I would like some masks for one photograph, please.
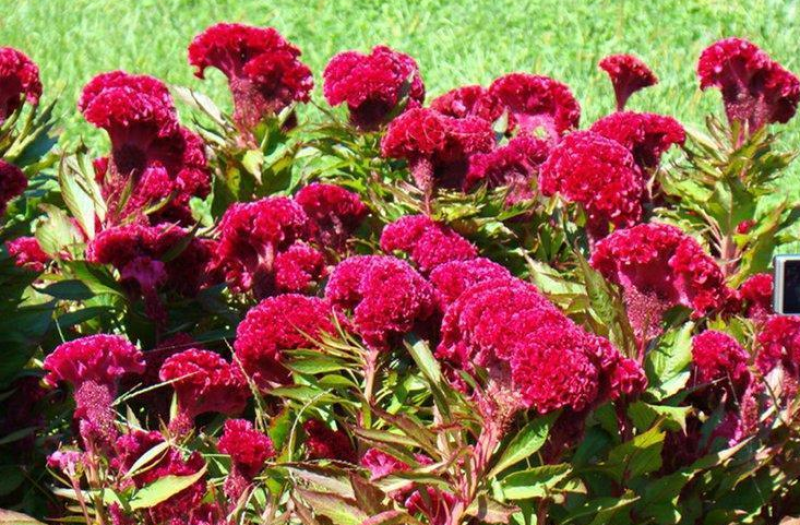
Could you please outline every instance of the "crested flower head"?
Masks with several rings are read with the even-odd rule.
[[[639,167],[644,171],[649,171],[657,168],[664,153],[673,145],[683,145],[687,136],[682,125],[672,117],[649,113],[638,113],[621,111],[607,116],[592,124],[591,131],[622,144],[631,152]]]
[[[350,463],[356,463],[356,452],[347,434],[342,429],[334,431],[321,421],[316,419],[307,420],[303,425],[303,429],[306,434],[306,438],[305,445],[310,459],[325,459],[342,461]]]
[[[700,384],[711,383],[717,381],[731,382],[741,395],[750,382],[750,373],[748,369],[749,355],[739,342],[726,333],[712,330],[708,330],[692,338],[692,358],[694,365],[695,381]]]
[[[267,116],[278,112],[295,102],[308,102],[313,85],[313,77],[309,68],[299,60],[301,51],[290,43],[273,28],[263,28],[240,24],[220,23],[210,27],[195,37],[189,47],[189,63],[196,67],[195,75],[204,79],[204,72],[209,66],[218,69],[227,77],[235,105],[234,120],[241,130],[248,132]]]
[[[225,422],[222,435],[218,441],[217,448],[221,453],[229,455],[236,466],[245,476],[251,479],[257,475],[264,468],[265,462],[276,455],[272,441],[269,437],[253,428],[253,424],[249,421],[241,419],[233,419]]]
[[[494,80],[488,91],[497,98],[510,110],[509,123],[510,128],[517,128],[526,133],[534,133],[541,129],[548,138],[555,139],[578,126],[581,112],[580,106],[567,85],[545,76],[522,73],[511,73]]]
[[[294,292],[299,293],[311,291],[321,280],[326,271],[324,255],[314,248],[306,244],[299,242],[294,244],[284,251],[277,254],[274,264],[274,280],[275,288],[281,292]]]
[[[748,126],[749,133],[753,133],[769,123],[785,123],[793,117],[800,101],[800,80],[751,42],[740,38],[726,38],[711,45],[703,51],[698,62],[697,69],[701,89],[716,88],[721,90],[727,116],[730,122],[739,122]]]
[[[7,241],[6,246],[8,253],[13,257],[16,266],[38,273],[44,271],[45,265],[51,260],[50,256],[43,251],[36,237],[20,237],[15,239]]]
[[[607,73],[612,83],[615,94],[617,111],[623,111],[627,101],[631,95],[640,90],[657,84],[658,80],[656,76],[643,61],[631,55],[625,54],[607,56],[599,62],[599,68]]]
[[[769,317],[761,328],[757,338],[758,351],[756,363],[761,371],[766,374],[777,367],[783,368],[784,372],[796,380],[800,380],[800,318],[795,316],[776,316]]]
[[[485,258],[478,257],[472,259],[447,262],[437,266],[430,272],[429,279],[434,288],[441,307],[443,311],[451,304],[460,297],[462,293],[473,285],[489,280],[510,278],[511,274],[506,268]]]
[[[27,179],[22,171],[17,167],[0,159],[0,216],[5,213],[7,205],[10,201],[23,194],[28,185]]]
[[[473,156],[470,160],[470,164],[464,187],[468,189],[484,182],[489,189],[501,186],[508,186],[508,195],[505,202],[510,205],[525,200],[533,198],[535,186],[541,164],[546,160],[551,148],[547,141],[527,135],[520,135],[510,140],[508,144],[488,153],[480,153]]]
[[[479,85],[469,85],[453,89],[433,100],[430,105],[431,108],[446,116],[457,118],[476,117],[491,123],[497,121],[503,114],[506,108],[502,101],[496,96],[490,93],[489,90]]]
[[[276,255],[308,236],[308,216],[296,202],[286,197],[269,197],[254,202],[234,204],[227,209],[220,223],[220,238],[215,261],[217,266],[224,272],[228,284],[233,291],[240,293],[251,291],[258,297],[265,297],[275,292],[274,274]]]
[[[403,99],[407,99],[405,109],[419,107],[425,98],[425,88],[416,61],[409,56],[385,46],[376,46],[369,55],[354,51],[347,51],[335,55],[326,66],[323,75],[324,80],[323,93],[329,104],[336,106],[344,103],[349,107],[351,123],[362,129],[371,131],[386,123]]]
[[[325,295],[338,310],[351,312],[354,328],[369,346],[378,349],[388,349],[397,337],[403,336],[432,318],[435,310],[435,302],[432,286],[404,261],[390,256],[353,256],[341,262],[334,268],[327,285]]]
[[[679,305],[692,309],[696,317],[728,307],[735,294],[726,285],[722,271],[713,259],[705,253],[697,241],[674,226],[652,223],[616,231],[598,243],[591,259],[591,264],[608,279],[622,287],[629,316],[638,336],[643,339],[649,339],[659,333],[663,314],[669,309]]]
[[[739,295],[743,301],[744,311],[745,315],[749,318],[757,320],[763,320],[773,313],[773,276],[769,273],[761,273],[750,276],[742,285],[739,290]]]
[[[469,165],[469,158],[476,153],[487,152],[493,148],[495,143],[494,133],[489,122],[475,117],[455,118],[445,116],[432,109],[420,108],[408,111],[393,121],[381,143],[382,156],[386,158],[404,159],[408,162],[411,173],[418,187],[424,190],[429,190],[435,186],[442,186],[452,188],[462,188]]]
[[[37,104],[42,93],[42,86],[37,65],[21,52],[11,47],[0,47],[0,126],[4,123],[9,116],[21,107],[24,101],[33,104]]]
[[[253,379],[259,387],[266,390],[271,383],[285,383],[288,379],[288,372],[281,363],[282,351],[303,348],[314,348],[317,344],[316,339],[325,333],[334,333],[333,310],[330,304],[325,300],[293,294],[286,294],[266,299],[250,310],[238,327],[234,350],[246,374]]]
[[[170,381],[177,397],[179,409],[190,418],[204,413],[213,412],[231,415],[235,415],[243,411],[251,394],[246,381],[237,364],[229,363],[218,354],[204,349],[192,348],[178,353],[166,359],[160,368],[159,377],[162,381]]]
[[[381,248],[386,252],[400,251],[407,253],[412,261],[416,264],[420,271],[426,274],[439,265],[450,261],[474,259],[477,255],[477,250],[475,246],[446,225],[434,221],[424,215],[413,215],[402,217],[384,228],[380,241]]]
[[[342,249],[350,236],[362,223],[369,211],[356,194],[336,185],[323,183],[313,183],[302,188],[295,196],[295,200],[303,209],[309,218],[309,227],[312,235],[321,245],[338,250]]]
[[[579,203],[584,207],[588,217],[587,227],[594,237],[603,237],[608,231],[610,223],[618,228],[635,225],[641,218],[644,187],[643,176],[632,154],[621,144],[590,131],[579,131],[567,135],[553,150],[539,171],[539,187],[544,195],[559,193],[568,201]]]
[[[113,387],[111,391],[115,392],[118,380],[126,374],[141,374],[145,368],[143,354],[122,336],[100,334],[80,338],[61,344],[45,358],[43,367],[48,373],[45,378],[46,382],[53,385],[63,381],[69,383],[76,389],[88,381]]]

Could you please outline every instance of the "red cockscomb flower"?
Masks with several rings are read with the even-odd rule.
[[[234,120],[241,131],[248,133],[268,115],[277,113],[295,102],[308,102],[313,85],[313,77],[309,68],[299,60],[301,53],[299,49],[290,43],[273,28],[261,28],[241,24],[219,23],[210,27],[195,37],[189,47],[189,63],[196,68],[195,75],[202,80],[206,68],[213,67],[223,72],[227,78],[235,105]]]
[[[307,421],[302,425],[306,435],[305,445],[310,459],[325,459],[342,461],[350,463],[356,463],[356,452],[348,435],[342,430],[333,430],[320,420],[313,419]]]
[[[429,276],[429,280],[434,287],[440,305],[443,311],[451,304],[460,297],[465,290],[476,284],[489,280],[510,278],[511,274],[506,268],[487,259],[478,257],[470,260],[449,262],[439,265],[432,270]]]
[[[142,456],[166,439],[158,432],[147,432],[135,430],[118,438],[115,447],[117,454],[112,461],[112,467],[118,470],[123,483],[140,489],[168,476],[191,476],[206,468],[201,453],[194,451],[185,458],[178,449],[171,446],[151,464],[146,468],[139,469],[130,476],[125,476]],[[206,491],[206,480],[202,476],[195,483],[171,496],[166,500],[146,509],[146,524],[151,525],[160,524],[173,519],[185,519],[193,514],[200,506]],[[128,486],[124,486],[119,489],[124,490]]]
[[[229,363],[218,354],[204,349],[192,348],[178,353],[166,359],[160,369],[159,378],[163,381],[169,381],[177,396],[179,411],[190,419],[204,413],[213,412],[229,415],[239,414],[245,407],[251,394],[245,378],[236,364]]]
[[[28,184],[27,179],[22,171],[17,167],[0,159],[0,216],[5,213],[8,203],[12,200],[22,195]]]
[[[641,218],[644,187],[643,176],[631,153],[622,145],[590,131],[579,131],[567,135],[554,149],[541,167],[539,174],[539,188],[545,196],[559,193],[568,201],[580,203],[587,213],[587,228],[594,237],[601,237],[608,233],[609,223],[619,228],[635,225]]]
[[[581,112],[580,106],[567,85],[545,76],[522,73],[511,73],[495,80],[489,88],[490,93],[500,99],[510,112],[509,128],[517,128],[526,133],[534,133],[538,130],[543,130],[549,138],[556,139],[566,132],[578,127]]]
[[[362,466],[368,469],[371,473],[370,480],[375,481],[397,472],[401,472],[411,470],[410,466],[385,452],[375,448],[371,448],[363,455],[360,462]]]
[[[20,237],[6,242],[6,246],[8,253],[13,257],[16,266],[35,272],[40,273],[44,270],[46,264],[52,259],[42,250],[38,240],[34,237]]]
[[[380,241],[381,249],[387,252],[399,251],[407,253],[420,271],[426,274],[439,265],[452,261],[473,259],[477,257],[477,250],[475,246],[446,225],[435,222],[425,215],[413,215],[403,217],[385,227],[382,233]]]
[[[502,116],[506,109],[502,101],[487,89],[479,85],[469,85],[454,89],[438,97],[431,102],[430,107],[443,115],[456,118],[476,117],[491,123],[495,122]]]
[[[310,291],[325,276],[325,259],[322,253],[306,244],[299,242],[289,247],[286,251],[278,253],[275,258],[274,267],[274,276],[275,288],[281,292],[293,292],[300,293]]]
[[[20,108],[24,99],[31,104],[37,104],[42,93],[42,86],[37,65],[21,52],[13,48],[7,47],[0,47],[0,125],[2,125],[10,115]]]
[[[407,96],[406,110],[422,105],[425,95],[425,88],[416,62],[409,56],[385,46],[376,46],[368,56],[355,51],[348,51],[335,55],[326,66],[323,75],[324,81],[323,92],[328,103],[334,106],[346,103],[350,112],[350,121],[360,129],[371,131],[386,123],[400,102]]]
[[[607,73],[612,83],[615,94],[617,111],[623,111],[627,101],[631,95],[640,90],[657,84],[658,80],[656,76],[643,61],[631,55],[625,54],[607,56],[599,62],[599,68]]]
[[[696,240],[675,227],[663,224],[651,223],[616,231],[598,243],[591,258],[591,264],[608,279],[623,287],[624,296],[630,319],[640,339],[648,340],[658,334],[663,314],[671,308],[680,305],[693,309],[695,317],[727,307],[735,294],[725,284],[724,275],[714,260],[706,254]]]
[[[261,389],[268,389],[271,383],[285,383],[288,379],[288,371],[281,365],[282,351],[303,348],[313,348],[316,344],[314,340],[324,333],[335,333],[332,306],[325,300],[293,294],[286,294],[266,299],[248,311],[246,317],[238,326],[234,350],[245,371]]]
[[[790,316],[771,316],[763,325],[757,337],[758,351],[756,363],[763,374],[767,374],[777,366],[781,366],[785,373],[796,380],[800,380],[800,317]]]
[[[694,378],[697,383],[702,384],[720,381],[730,382],[736,388],[736,392],[741,395],[750,382],[750,373],[748,369],[749,356],[745,349],[731,336],[722,332],[709,330],[692,338],[692,357],[694,365]]]
[[[264,434],[254,429],[253,424],[249,421],[241,419],[227,420],[223,428],[223,434],[218,441],[217,448],[221,453],[229,455],[236,466],[242,474],[251,479],[257,475],[264,467],[265,462],[276,454],[272,440]]]
[[[740,296],[744,303],[744,312],[747,317],[759,321],[763,320],[773,313],[773,275],[766,272],[749,277],[741,286],[739,290]]]
[[[533,198],[534,194],[533,187],[536,182],[541,164],[546,160],[550,152],[550,146],[548,142],[528,135],[520,135],[511,140],[507,145],[488,153],[474,155],[470,160],[470,164],[465,183],[465,189],[469,189],[481,183],[486,183],[488,188],[494,188],[500,186],[508,186],[507,204],[512,205],[521,201]]]
[[[428,193],[436,186],[451,188],[463,188],[464,179],[469,167],[469,158],[476,153],[488,152],[494,147],[495,139],[491,126],[487,121],[474,117],[467,117],[460,119],[444,116],[434,110],[426,108],[418,108],[406,112],[391,123],[381,143],[382,156],[388,158],[402,159],[406,160],[417,187]]]
[[[772,59],[763,51],[749,41],[738,38],[726,38],[715,43],[703,51],[698,62],[697,71],[700,81],[700,86],[703,90],[713,87],[721,90],[727,116],[731,124],[735,121],[748,125],[747,131],[751,134],[770,123],[785,123],[794,116],[800,97],[800,80]]]
[[[321,183],[313,183],[302,188],[294,197],[295,201],[301,206],[308,216],[311,234],[321,245],[339,251],[343,249],[348,238],[361,224],[369,211],[356,194],[336,185]]]
[[[432,287],[408,264],[394,257],[373,255],[350,257],[337,265],[331,275],[326,288],[325,295],[337,309],[352,311],[352,321],[355,329],[370,347],[381,350],[390,348],[395,339],[412,331],[431,318],[435,310],[435,301]]]
[[[661,157],[672,145],[684,145],[686,137],[684,128],[678,121],[671,117],[649,113],[617,112],[603,118],[594,123],[591,127],[591,131],[618,142],[627,148],[633,155],[640,168],[644,171],[649,171],[657,168],[660,163]]]
[[[62,381],[67,382],[76,388],[89,381],[114,387],[115,391],[117,381],[126,374],[141,374],[144,370],[144,361],[142,353],[122,336],[99,334],[76,339],[59,345],[44,361],[43,367],[48,373],[45,378],[46,382],[54,386]]]
[[[220,222],[221,233],[215,263],[224,273],[230,289],[238,293],[252,291],[257,298],[262,298],[275,293],[274,270],[276,256],[299,240],[305,239],[309,233],[308,216],[297,203],[287,197],[271,197],[248,203],[235,203],[226,211]]]

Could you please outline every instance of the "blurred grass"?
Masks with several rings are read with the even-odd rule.
[[[701,125],[705,114],[720,110],[717,93],[700,94],[693,69],[701,50],[718,38],[735,35],[751,39],[790,69],[800,72],[800,2],[781,0],[627,0],[508,0],[463,2],[439,0],[305,0],[0,0],[0,44],[21,48],[40,65],[47,94],[63,89],[57,112],[64,120],[64,138],[72,142],[84,133],[92,143],[100,135],[83,122],[74,105],[81,88],[96,73],[118,68],[149,74],[208,93],[223,107],[230,106],[222,75],[214,71],[204,83],[194,78],[186,60],[186,47],[193,36],[215,21],[234,21],[273,26],[301,48],[319,83],[321,70],[332,55],[344,49],[367,49],[382,42],[411,54],[418,60],[430,97],[464,83],[488,83],[497,76],[514,70],[531,71],[552,76],[569,84],[584,108],[583,125],[612,110],[613,98],[608,80],[595,66],[600,58],[610,53],[631,52],[643,58],[661,78],[659,85],[633,97],[630,108],[671,114],[688,124]],[[786,140],[796,145],[800,130],[797,118],[786,129]]]

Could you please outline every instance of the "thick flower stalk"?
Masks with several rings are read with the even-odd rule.
[[[28,57],[23,53],[11,47],[0,47],[0,126],[4,123],[12,114],[20,108],[25,101],[34,105],[38,103],[42,93],[42,85],[40,79],[38,66]]]
[[[616,100],[616,108],[618,112],[624,111],[627,102],[631,95],[643,89],[658,84],[658,78],[643,61],[634,56],[625,54],[605,56],[599,63],[599,68],[607,73],[613,86]]]
[[[313,77],[309,68],[299,59],[301,52],[273,28],[263,28],[240,24],[220,23],[210,27],[194,38],[188,49],[189,63],[196,68],[195,75],[202,80],[206,69],[210,67],[218,69],[227,77],[235,108],[233,118],[240,131],[250,141],[253,129],[266,118],[276,114],[296,102],[308,103],[313,85]]]
[[[795,114],[800,97],[800,79],[771,58],[765,52],[749,41],[739,38],[727,38],[714,43],[702,52],[697,65],[697,71],[701,89],[716,88],[721,91],[727,117],[731,124],[738,123],[746,128],[740,138],[753,134],[767,124],[788,122]]]
[[[323,91],[326,100],[333,106],[346,104],[350,114],[350,122],[359,129],[366,131],[373,131],[386,124],[397,111],[420,107],[425,98],[425,88],[416,62],[412,57],[385,46],[377,46],[367,55],[354,51],[343,52],[334,56],[327,65],[323,73],[324,82]],[[399,104],[404,101],[404,108],[398,108]]]

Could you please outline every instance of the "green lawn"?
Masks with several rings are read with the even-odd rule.
[[[309,0],[0,0],[0,44],[21,48],[41,66],[46,93],[52,94],[64,88],[58,111],[66,121],[66,137],[75,140],[80,133],[97,133],[83,124],[74,104],[82,85],[99,72],[119,68],[158,76],[165,80],[206,91],[223,106],[229,105],[222,75],[216,72],[204,83],[194,78],[186,61],[186,48],[193,35],[216,21],[237,21],[274,26],[300,47],[319,80],[322,67],[336,51],[355,48],[366,49],[381,42],[405,51],[418,59],[430,96],[465,83],[487,83],[497,76],[517,69],[550,75],[569,84],[584,108],[584,125],[612,109],[612,92],[604,75],[595,67],[599,58],[610,53],[631,52],[643,58],[660,75],[660,85],[632,98],[631,109],[670,113],[689,124],[700,124],[707,110],[719,110],[716,94],[700,94],[693,69],[701,49],[720,37],[738,35],[752,39],[789,68],[799,72],[800,4],[787,0],[664,0],[630,1],[516,0],[510,1],[364,0],[339,1]],[[800,135],[796,118],[787,136],[795,143]]]

